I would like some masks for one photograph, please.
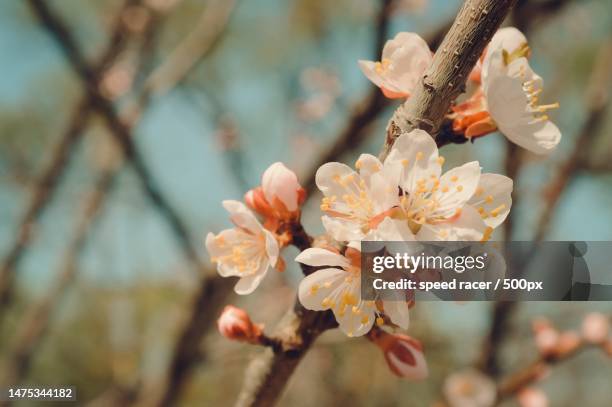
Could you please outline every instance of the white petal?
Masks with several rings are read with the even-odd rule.
[[[378,87],[382,87],[385,83],[381,76],[376,71],[375,66],[375,62],[363,60],[358,61],[359,66],[366,77],[373,83]]]
[[[356,167],[358,167],[360,177],[369,184],[369,179],[372,174],[377,173],[384,167],[378,158],[370,154],[361,154],[356,162]]]
[[[432,54],[426,42],[419,35],[412,33],[399,33],[395,40],[397,47],[387,47],[387,52],[383,51],[383,58],[388,58],[391,62],[386,72],[386,79],[393,84],[397,91],[408,94],[413,92],[415,84],[422,79],[424,72],[429,66],[432,60]]]
[[[359,240],[363,239],[364,235],[359,222],[353,220],[340,218],[341,217],[321,216],[322,223],[325,229],[330,236],[337,241],[342,242],[354,240]]]
[[[503,175],[487,173],[481,175],[478,187],[476,193],[469,199],[468,204],[475,208],[483,215],[485,224],[494,228],[500,225],[505,219],[510,211],[512,204],[511,194],[513,189],[513,180]],[[491,216],[490,212],[497,209],[496,216]]]
[[[375,241],[379,240],[384,241],[415,241],[415,237],[405,221],[394,219],[387,217],[379,224],[377,228],[369,232],[366,236],[364,240],[368,240]]]
[[[392,181],[395,179],[399,179],[400,173],[396,176],[388,174],[390,167],[386,165],[385,170],[374,174],[370,177],[370,185],[368,191],[368,195],[371,201],[373,208],[375,214],[379,214],[399,204],[399,190],[398,183]]]
[[[331,298],[332,294],[343,282],[347,274],[344,270],[336,268],[325,268],[317,271],[305,277],[300,283],[298,291],[298,297],[301,303],[305,308],[316,311],[329,310],[329,306],[323,306],[323,299],[327,298]]]
[[[280,251],[278,243],[273,234],[267,230],[263,229],[263,232],[265,237],[266,245],[265,243],[266,253],[268,258],[271,266],[275,266],[278,259],[279,251]]]
[[[399,326],[403,329],[408,329],[410,320],[408,304],[406,302],[405,293],[401,292],[403,298],[398,298],[395,300],[389,300],[383,301],[383,306],[384,312],[391,320],[395,324]]]
[[[248,207],[241,202],[233,200],[224,200],[222,203],[223,207],[229,212],[231,221],[236,225],[257,234],[261,233],[263,228],[253,213],[248,208]]]
[[[270,203],[274,203],[274,198],[278,198],[285,206],[289,211],[293,211],[297,210],[298,204],[298,191],[300,187],[295,173],[290,170],[281,162],[276,162],[269,167],[263,174],[262,179],[262,187],[266,200]]]
[[[452,221],[434,224],[424,224],[417,234],[417,240],[422,241],[438,241],[442,240],[455,241],[481,241],[487,226],[477,211],[469,205],[465,205],[461,210],[461,214],[456,220]]]
[[[438,192],[440,206],[435,212],[436,216],[449,217],[453,215],[458,208],[462,208],[467,201],[473,196],[477,188],[481,171],[478,161],[473,161],[452,169],[444,174],[440,179],[440,184]]]
[[[507,138],[516,144],[536,154],[548,154],[557,146],[561,139],[561,133],[557,126],[551,122],[546,120],[539,122],[532,122],[509,127],[499,128]]]
[[[262,266],[263,271],[255,274],[243,277],[238,281],[234,288],[235,292],[240,295],[246,295],[251,293],[257,288],[261,281],[265,276],[269,267],[266,260]]]
[[[346,191],[346,187],[341,184],[338,180],[343,180],[349,177],[355,177],[357,180],[358,174],[348,166],[344,164],[335,162],[331,162],[323,165],[317,170],[315,179],[318,188],[322,191],[325,196],[330,196],[334,195],[341,197]]]
[[[326,249],[318,248],[308,248],[300,253],[295,259],[296,262],[316,267],[321,266],[326,266],[349,267],[349,261],[342,255]]]
[[[347,306],[343,314],[339,312],[337,307],[333,309],[334,315],[339,325],[339,327],[348,337],[356,337],[361,336],[370,331],[375,320],[375,316],[374,309],[367,305],[365,301],[359,301],[356,307],[356,312],[354,312],[351,306]],[[360,296],[359,285],[353,293],[358,299]]]
[[[527,40],[523,33],[514,27],[506,27],[498,30],[492,38],[488,46],[483,62],[482,77],[483,81],[487,80],[489,68],[491,67],[490,59],[493,54],[501,54],[504,49],[507,53],[511,53],[522,46],[527,43]]]
[[[416,129],[408,133],[404,133],[397,138],[385,162],[397,165],[398,163],[402,165],[402,172],[400,185],[405,191],[410,192],[414,191],[417,187],[417,181],[424,178],[427,179],[432,176],[439,177],[442,168],[438,162],[438,150],[434,140],[428,133],[420,129]]]

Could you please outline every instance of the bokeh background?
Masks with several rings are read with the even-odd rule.
[[[360,152],[376,153],[384,140],[384,127],[398,103],[385,101],[358,70],[357,59],[378,59],[382,42],[401,30],[418,32],[435,46],[461,4],[444,0],[191,0],[19,1],[0,2],[0,250],[2,265],[0,349],[3,383],[77,385],[79,401],[110,405],[155,405],[164,396],[172,405],[229,405],[236,399],[249,358],[260,349],[223,339],[213,327],[220,306],[231,303],[247,309],[254,320],[272,328],[292,302],[301,273],[291,260],[298,251],[286,250],[287,272],[271,274],[253,296],[238,298],[216,279],[202,243],[205,234],[229,226],[220,200],[241,198],[272,162],[281,161],[298,173],[302,183],[312,189],[302,217],[309,234],[321,234],[319,197],[311,185],[315,168],[329,159],[352,163]],[[477,159],[487,172],[505,173],[515,179],[515,202],[508,226],[495,238],[521,240],[612,240],[612,122],[607,97],[612,67],[612,16],[607,0],[521,0],[508,22],[523,29],[530,41],[533,68],[546,80],[542,101],[559,101],[562,106],[551,115],[564,134],[559,148],[549,157],[536,157],[508,145],[500,134],[489,135],[472,144],[445,146],[447,166]],[[430,303],[415,306],[410,334],[424,342],[431,378],[414,384],[392,376],[377,348],[364,339],[347,339],[335,331],[325,333],[302,362],[281,401],[281,405],[430,405],[441,398],[442,383],[449,374],[478,362],[493,319],[493,303]],[[494,343],[495,375],[502,377],[537,357],[531,334],[531,320],[546,315],[562,329],[578,329],[587,311],[612,312],[611,303],[524,303],[507,312],[502,338]],[[603,406],[612,404],[612,362],[594,349],[558,366],[539,384],[554,405]],[[117,140],[124,136],[133,141],[127,160]],[[41,14],[41,2],[52,14]]]

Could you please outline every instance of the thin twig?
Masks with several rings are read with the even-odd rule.
[[[93,108],[100,114],[134,170],[137,174],[147,195],[154,206],[167,220],[173,232],[178,239],[181,249],[189,260],[199,272],[204,271],[192,239],[184,222],[161,191],[151,174],[140,152],[134,144],[131,133],[133,123],[125,123],[119,118],[112,103],[102,95],[97,85],[98,81],[95,72],[89,67],[80,51],[72,34],[61,20],[47,5],[44,0],[28,0],[31,7],[41,22],[60,46],[73,68],[79,76],[90,98]]]
[[[416,85],[412,95],[395,113],[388,127],[385,144],[380,154],[381,160],[387,156],[396,138],[401,134],[417,128],[425,130],[436,138],[445,116],[456,97],[465,90],[466,82],[470,72],[483,51],[486,45],[514,4],[517,0],[467,0],[461,8],[454,23],[435,54],[431,65],[425,73],[423,80]]]
[[[67,166],[72,152],[84,129],[88,118],[88,113],[91,107],[89,96],[85,94],[74,109],[70,117],[69,124],[59,142],[55,147],[49,163],[39,177],[33,191],[31,199],[27,205],[26,210],[19,225],[15,240],[11,244],[7,255],[3,260],[0,270],[0,309],[5,310],[10,302],[14,276],[14,270],[23,256],[32,240],[33,236],[32,230],[36,228],[37,223],[53,198]],[[134,4],[134,0],[127,0],[120,12],[113,27],[110,39],[104,51],[92,69],[99,78],[119,55],[124,48],[128,38],[128,29],[121,16],[126,8]]]
[[[365,98],[354,107],[353,112],[330,148],[318,158],[317,162],[306,172],[307,176],[304,186],[310,196],[315,188],[315,178],[316,170],[325,163],[339,160],[344,155],[359,148],[363,143],[372,129],[372,124],[386,108],[391,105],[391,100],[384,97],[379,87],[371,86]],[[379,58],[387,36],[388,16],[392,3],[387,1],[383,6],[377,17],[376,32],[376,39],[375,58]],[[435,32],[425,37],[430,49],[437,49],[452,23],[452,20],[442,24]]]

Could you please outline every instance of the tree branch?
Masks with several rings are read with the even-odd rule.
[[[422,81],[417,84],[412,95],[395,113],[388,127],[387,138],[380,155],[381,160],[387,156],[396,138],[401,134],[417,128],[425,130],[433,136],[437,135],[453,100],[465,90],[465,84],[470,72],[490,39],[517,0],[466,0],[449,31],[435,54],[431,65],[426,72]]]
[[[167,220],[171,229],[178,238],[181,248],[186,256],[199,272],[205,271],[198,257],[197,252],[185,224],[171,204],[163,194],[154,180],[140,152],[133,143],[130,125],[120,120],[111,102],[102,95],[97,85],[97,78],[94,71],[88,66],[77,46],[74,38],[65,25],[48,7],[44,0],[28,0],[32,9],[45,27],[56,40],[72,66],[81,79],[86,89],[94,109],[100,114],[128,160],[139,177],[145,192],[154,206]]]
[[[491,36],[509,11],[514,1],[479,0],[466,2],[441,44],[442,51],[436,53],[432,64],[423,81],[404,107],[399,108],[389,126],[390,130],[380,157],[385,157],[399,133],[395,134],[394,130],[408,131],[413,128],[427,124],[428,131],[436,133],[451,103],[465,84],[465,80],[479,57]],[[268,349],[253,360],[247,369],[244,384],[237,401],[237,406],[272,406],[278,399],[297,365],[316,337],[325,330],[335,325],[331,311],[317,312],[306,310],[296,301],[294,309],[289,312],[277,328],[277,332],[284,334],[289,340],[296,337],[298,346],[292,346],[290,352],[278,352]]]
[[[391,100],[383,96],[379,88],[375,86],[370,86],[370,90],[364,99],[354,107],[352,114],[330,148],[320,157],[307,173],[307,178],[303,185],[310,196],[315,189],[315,178],[316,170],[325,163],[339,160],[343,155],[360,147],[367,137],[376,118],[391,104]],[[391,2],[386,1],[383,5],[376,20],[376,47],[374,53],[374,59],[379,58],[387,38],[389,10],[392,6]],[[436,50],[452,24],[452,20],[443,24],[436,30],[425,38],[430,48]]]
[[[0,270],[0,310],[6,309],[10,301],[15,269],[30,243],[33,236],[31,232],[53,198],[56,190],[64,174],[73,150],[85,127],[88,119],[88,113],[91,107],[89,96],[85,95],[77,104],[70,117],[67,129],[54,149],[50,162],[39,177],[20,223],[15,239],[11,244],[7,255],[3,260]],[[92,69],[98,79],[118,56],[124,48],[128,38],[128,30],[121,17],[125,9],[134,3],[134,0],[127,0],[116,19],[109,42]]]

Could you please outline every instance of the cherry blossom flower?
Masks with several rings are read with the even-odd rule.
[[[299,206],[305,201],[306,193],[299,183],[296,174],[290,170],[282,162],[276,162],[269,167],[262,175],[262,185],[249,191],[245,195],[245,201],[248,206],[263,216],[270,222],[281,220],[293,220],[299,218]]]
[[[490,378],[474,369],[470,369],[452,374],[445,381],[443,391],[451,407],[489,407],[494,405],[496,398],[496,385]]]
[[[495,174],[482,174],[478,162],[474,161],[453,169],[441,175],[444,158],[438,155],[438,149],[431,136],[421,129],[399,136],[385,162],[389,172],[394,172],[393,168],[399,168],[399,184],[401,192],[398,206],[393,209],[391,217],[405,222],[418,241],[450,240],[485,241],[489,239],[494,228],[500,225],[510,211],[511,203],[512,180],[504,176]]]
[[[389,98],[404,98],[410,96],[416,83],[421,79],[425,70],[432,63],[432,54],[427,44],[418,34],[407,32],[400,32],[391,40],[387,41],[383,49],[380,62],[360,60],[359,65],[362,71],[367,78],[380,88],[384,95]]]
[[[407,335],[394,333],[395,334],[388,333],[380,329],[376,330],[372,330],[369,337],[383,352],[386,361],[391,371],[396,375],[400,377],[412,380],[420,380],[425,379],[428,375],[428,367],[423,352],[421,343],[415,339]]]
[[[519,392],[517,399],[518,402],[521,407],[548,407],[549,403],[547,395],[541,389],[533,387],[527,387]]]
[[[397,178],[390,168],[386,167],[374,156],[367,154],[361,154],[355,165],[359,172],[355,172],[347,165],[335,162],[327,163],[320,167],[316,174],[316,184],[324,195],[321,205],[321,210],[326,214],[322,218],[322,222],[327,232],[335,239],[339,241],[361,240],[371,231],[376,229],[378,225],[385,217],[390,209],[399,203]]]
[[[222,202],[224,207],[230,214],[230,218],[236,227],[231,229],[227,229],[216,235],[209,233],[206,238],[205,244],[213,262],[217,264],[218,273],[223,277],[236,276],[241,277],[234,289],[239,295],[248,294],[254,291],[267,272],[270,266],[274,267],[277,263],[279,254],[279,245],[274,235],[263,227],[253,214],[242,202],[227,200]]]
[[[262,327],[253,323],[246,311],[231,305],[227,305],[223,310],[217,322],[218,329],[221,334],[228,339],[248,342],[251,343],[257,343],[262,333]]]
[[[593,312],[586,315],[582,324],[582,337],[588,342],[595,344],[602,344],[607,340],[610,329],[610,324],[609,319],[606,315],[597,312]]]
[[[350,337],[364,335],[370,330],[375,322],[380,325],[384,324],[383,312],[389,317],[392,322],[402,328],[407,329],[409,323],[408,304],[404,301],[382,301],[380,305],[374,301],[366,301],[361,299],[361,278],[360,255],[359,251],[350,246],[343,255],[331,250],[320,248],[310,248],[303,251],[296,257],[296,261],[313,267],[327,266],[305,277],[300,284],[298,292],[299,300],[305,308],[316,311],[332,310],[341,330]]]
[[[537,154],[549,153],[559,143],[561,136],[559,129],[550,121],[546,111],[559,107],[558,103],[539,105],[539,95],[543,89],[543,80],[530,67],[527,58],[530,52],[526,39],[522,33],[515,28],[509,27],[500,30],[494,35],[484,55],[482,62],[481,75],[482,87],[478,89],[470,99],[454,107],[453,126],[455,132],[462,132],[468,138],[479,137],[497,130],[504,134],[510,141]]]

